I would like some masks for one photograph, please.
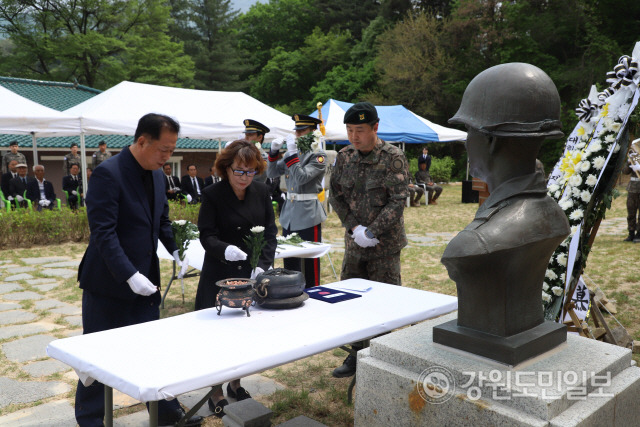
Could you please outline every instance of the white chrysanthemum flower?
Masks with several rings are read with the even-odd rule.
[[[552,270],[548,269],[547,268],[545,275],[545,277],[551,280],[554,280],[558,278],[557,274]]]
[[[576,209],[569,215],[569,219],[576,221],[582,219],[584,213],[582,209]]]
[[[563,293],[563,289],[559,287],[556,286],[551,289],[551,291],[557,296],[561,296]]]
[[[175,220],[174,223],[176,223],[178,225],[182,226],[186,225],[187,221],[185,220]]]
[[[286,237],[282,236],[277,236],[276,238],[278,242],[285,242],[287,240]]]
[[[555,184],[551,184],[548,188],[548,192],[553,193],[554,193],[560,189],[559,185]]]
[[[611,129],[615,132],[619,132],[620,128],[621,128],[622,124],[618,122],[616,122],[611,125]]]
[[[571,226],[571,231],[570,236],[572,236],[576,234],[578,230],[578,225],[573,225],[575,226]]]
[[[565,279],[566,275],[567,274],[563,273],[560,275],[560,279],[562,283],[565,283]]]
[[[616,135],[614,134],[609,134],[605,136],[604,141],[608,143],[613,143],[615,141],[616,137]]]
[[[567,247],[570,241],[569,239],[565,239],[560,245],[562,247]]]
[[[614,147],[613,153],[617,153],[619,152],[621,147],[620,146],[619,144],[616,144],[615,149]]]
[[[602,146],[600,140],[596,139],[594,139],[591,143],[587,149],[588,151],[592,153],[600,151],[602,148]]]
[[[585,190],[583,190],[580,194],[580,198],[583,202],[588,203],[591,199],[591,194],[589,191]]]
[[[566,211],[573,207],[574,202],[569,198],[562,198],[558,203],[561,208],[565,211]]]
[[[265,227],[261,226],[255,226],[250,229],[250,230],[252,233],[257,234],[263,232],[265,229]]]
[[[549,285],[545,282],[543,282],[542,290],[543,289],[545,291],[547,291],[549,289]]]
[[[567,261],[567,255],[563,253],[561,253],[556,256],[556,260],[558,264],[564,267],[566,267]]]
[[[600,170],[603,168],[606,161],[606,159],[602,156],[597,156],[593,161],[593,165],[596,170]]]
[[[586,133],[581,136],[581,139],[586,142],[587,141],[589,140],[590,136],[590,135]]]
[[[609,117],[607,117],[603,119],[603,128],[607,129],[611,129],[612,127],[615,123],[613,119]]]
[[[568,182],[571,187],[577,187],[581,185],[583,180],[582,181],[582,177],[578,174],[575,174],[570,177]]]
[[[580,195],[581,191],[580,188],[576,187],[573,187],[571,193],[572,198],[578,199],[579,197],[580,199]]]
[[[591,155],[592,153],[587,150],[586,149],[583,153],[582,151],[581,159],[584,160],[588,159]]]
[[[321,131],[318,129],[317,129],[313,131],[313,134],[315,138],[321,138],[323,136]]]
[[[554,194],[554,198],[559,199],[561,197],[561,193],[560,191],[556,191]]]
[[[551,302],[551,296],[544,292],[542,292],[542,300],[547,303]]]
[[[298,235],[298,233],[297,232],[293,232],[286,237],[289,239],[293,238]]]
[[[584,160],[579,163],[579,167],[581,172],[586,172],[590,170],[591,165],[589,161]]]
[[[597,182],[597,178],[595,175],[591,174],[590,173],[585,181],[587,185],[593,187]]]
[[[580,149],[584,148],[586,144],[584,143],[586,142],[581,142],[575,145],[575,149]]]

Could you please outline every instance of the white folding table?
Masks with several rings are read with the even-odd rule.
[[[142,402],[150,402],[150,426],[157,422],[157,400],[174,398],[181,394],[253,374],[350,343],[371,338],[397,328],[435,317],[457,309],[457,297],[359,279],[351,279],[330,284],[326,286],[358,293],[361,297],[332,304],[310,298],[299,308],[281,310],[253,307],[249,318],[244,310],[223,307],[220,316],[215,308],[198,311],[146,323],[52,341],[47,348],[48,355],[71,366],[86,386],[96,379],[105,385],[108,405],[114,388]],[[112,421],[112,411],[106,409],[106,424]],[[188,346],[175,344],[189,342]]]

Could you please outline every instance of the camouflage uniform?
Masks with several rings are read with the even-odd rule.
[[[19,153],[14,154],[10,152],[9,153],[5,154],[2,159],[2,173],[6,173],[9,172],[8,166],[11,161],[15,160],[19,163],[18,164],[22,163],[26,164],[27,162],[26,158],[24,154],[17,152]]]
[[[364,155],[352,146],[347,146],[338,153],[335,167],[332,173],[330,187],[330,202],[345,228],[345,254],[342,267],[341,280],[357,277],[392,284],[401,285],[400,262],[400,251],[407,243],[404,226],[403,213],[406,199],[409,195],[408,182],[408,165],[403,151],[379,139],[371,152]],[[360,247],[351,236],[351,230],[358,225],[364,225],[380,242],[376,246],[367,248]]]
[[[98,165],[112,156],[112,154],[110,151],[106,150],[105,152],[99,151],[95,152],[92,157],[92,169],[95,169]]]
[[[627,174],[631,174],[631,177],[627,187],[628,194],[627,197],[627,216],[628,230],[630,234],[635,233],[637,238],[638,233],[640,233],[640,222],[638,219],[638,214],[640,210],[640,180],[627,163],[627,165],[623,168],[622,173]]]
[[[81,158],[79,154],[74,154],[70,152],[70,153],[64,156],[63,165],[63,172],[65,176],[70,174],[70,167],[75,164],[81,169],[82,167],[81,162]]]

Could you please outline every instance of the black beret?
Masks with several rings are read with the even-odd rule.
[[[244,133],[257,133],[259,132],[265,134],[271,131],[270,130],[270,129],[261,123],[257,121],[250,119],[245,119],[243,123],[244,123],[245,129]]]
[[[71,143],[70,147],[72,147],[76,146],[77,148],[78,144],[74,142],[72,143]]]
[[[102,145],[106,145],[106,143],[103,139],[102,141],[100,141],[98,145],[100,146]]]
[[[295,122],[294,130],[299,130],[304,129],[311,126],[315,127],[322,122],[321,120],[311,116],[298,114],[296,114],[291,117]]]
[[[376,109],[374,105],[368,102],[362,102],[354,104],[351,108],[350,107],[347,111],[344,116],[344,124],[363,124],[367,123],[378,122],[379,118]]]
[[[14,140],[15,141],[11,141],[9,145],[10,146],[17,145],[15,146],[19,145],[18,142],[19,141]]]

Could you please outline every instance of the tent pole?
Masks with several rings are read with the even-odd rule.
[[[467,157],[466,168],[466,179],[468,182],[469,178],[469,160]]]
[[[32,146],[34,161],[33,165],[36,166],[34,165],[38,164],[38,158],[37,145],[35,132],[31,132],[32,138]]]
[[[80,135],[81,157],[81,162],[82,168],[81,172],[83,187],[83,191],[85,194],[88,188],[87,171],[86,155],[85,140],[85,136],[83,132]]]

